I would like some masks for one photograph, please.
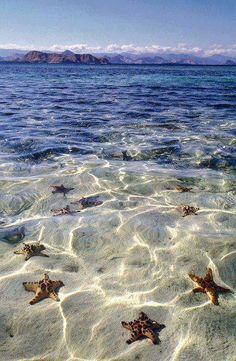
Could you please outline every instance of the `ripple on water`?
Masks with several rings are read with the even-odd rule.
[[[0,85],[4,90],[1,100],[2,110],[0,116],[0,258],[0,291],[2,296],[0,326],[0,359],[13,360],[16,354],[19,359],[119,361],[149,360],[200,361],[234,359],[234,318],[235,298],[233,294],[220,295],[220,307],[211,306],[206,295],[192,293],[193,284],[188,275],[190,271],[203,276],[208,266],[212,268],[216,282],[235,289],[235,189],[233,136],[235,114],[234,97],[235,67],[168,67],[128,66],[90,67],[2,64],[0,68]],[[160,343],[154,348],[147,339],[127,346],[128,332],[122,328],[120,322],[135,319],[141,310],[167,327],[159,333]],[[60,279],[66,285],[59,290],[60,304],[46,299],[31,308],[28,303],[32,295],[24,290],[22,282],[40,280],[46,271],[52,279]],[[103,203],[96,207],[89,207],[71,216],[52,217],[51,209],[61,208],[83,197],[99,196]],[[49,258],[33,257],[27,262],[12,252],[24,243],[39,240],[46,246]],[[181,204],[189,204],[201,208],[197,216],[182,217],[175,208]],[[50,184],[63,184],[76,189],[65,196],[51,193]],[[174,188],[178,185],[192,188],[192,192],[180,193]]]

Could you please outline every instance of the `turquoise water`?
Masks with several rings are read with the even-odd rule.
[[[1,305],[0,334],[0,359],[5,361],[16,360],[73,361],[170,360],[175,361],[218,360],[234,361],[235,315],[235,294],[226,294],[219,297],[220,306],[211,305],[205,294],[192,294],[193,283],[188,276],[189,271],[204,276],[207,267],[212,267],[216,283],[235,290],[236,261],[235,256],[235,145],[236,67],[146,66],[70,66],[0,64],[0,70],[0,276]],[[149,339],[126,345],[129,334],[121,325],[122,320],[129,321],[138,317],[140,310],[167,327],[159,333],[160,343],[154,347]],[[47,299],[32,306],[28,303],[34,295],[23,290],[22,281],[39,281],[46,271],[52,279],[61,279],[65,286],[59,290],[60,303]],[[99,196],[101,204],[71,215],[53,217],[51,210],[66,207],[83,196]],[[23,242],[39,241],[45,245],[49,258],[33,257],[28,261],[13,253]],[[200,208],[197,216],[191,215],[183,218],[177,208],[182,204],[190,205]],[[50,185],[62,184],[75,189],[66,194],[53,194]],[[174,188],[178,185],[192,188],[192,192],[180,193]]]

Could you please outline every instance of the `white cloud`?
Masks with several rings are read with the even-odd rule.
[[[78,53],[83,52],[87,52],[94,53],[98,52],[111,53],[118,53],[127,52],[136,54],[143,53],[148,53],[152,54],[157,53],[161,54],[162,53],[188,53],[203,56],[209,56],[215,54],[223,54],[227,55],[236,56],[236,44],[232,44],[228,46],[224,46],[217,44],[213,45],[208,48],[191,47],[184,43],[180,43],[173,47],[167,46],[163,46],[156,44],[149,45],[145,46],[138,46],[134,44],[119,44],[113,43],[106,46],[91,46],[85,43],[60,45],[56,44],[49,47],[36,46],[30,45],[22,45],[11,43],[9,44],[0,44],[0,49],[6,49],[31,50],[47,50],[51,51],[60,52],[67,50],[67,49]]]
[[[211,56],[209,55],[220,54],[231,55],[235,56],[236,54],[236,44],[232,44],[228,47],[227,48],[222,46],[223,45],[219,45],[215,44],[217,45],[212,46],[208,49],[205,50],[205,54]]]

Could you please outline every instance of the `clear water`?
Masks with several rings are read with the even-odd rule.
[[[185,361],[234,360],[235,314],[235,294],[219,296],[220,306],[211,305],[205,294],[192,294],[193,283],[187,275],[191,271],[204,276],[207,267],[212,267],[216,282],[232,289],[236,288],[235,229],[236,192],[235,174],[236,156],[235,149],[236,67],[130,66],[69,66],[0,64],[0,289],[1,295],[0,360],[42,360],[46,361],[99,360],[140,360]],[[127,346],[128,332],[122,328],[120,322],[135,319],[141,310],[167,327],[159,333],[160,343],[155,347],[147,339]],[[33,306],[27,304],[34,295],[25,291],[22,285],[22,281],[38,281],[46,271],[52,279],[61,279],[66,286],[59,290],[60,304],[47,299]],[[51,209],[61,209],[82,196],[100,196],[103,204],[70,216],[53,217]],[[46,246],[50,258],[34,257],[27,261],[12,252],[23,243],[39,240]],[[182,203],[201,208],[197,216],[182,217],[176,209]],[[65,197],[61,194],[52,194],[50,185],[61,184],[76,188]],[[178,185],[193,187],[192,192],[179,193],[174,189]]]

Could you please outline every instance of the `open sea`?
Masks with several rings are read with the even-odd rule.
[[[215,283],[236,291],[236,252],[235,248],[236,192],[236,67],[180,66],[90,66],[53,65],[0,64],[0,361],[236,361],[236,293],[219,294],[219,306],[211,304],[206,294],[191,292],[195,286],[188,273],[204,276],[208,267],[212,269]],[[166,327],[159,332],[157,346],[147,339],[127,344],[131,332],[122,327],[121,322],[137,319],[141,311]],[[34,294],[24,290],[22,282],[41,280],[46,272],[52,280],[61,280],[65,285],[58,290],[60,303],[48,298],[33,305],[28,305]],[[46,248],[47,257],[35,256],[26,261],[23,255],[17,255],[13,252],[34,241],[40,241]],[[182,204],[199,208],[197,213],[183,217],[179,208]],[[76,201],[89,196],[97,197],[98,203],[84,208]],[[68,194],[52,193],[52,184],[73,188]],[[54,216],[52,211],[68,206],[73,213]],[[192,188],[190,192],[178,192],[177,186]]]

